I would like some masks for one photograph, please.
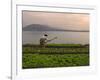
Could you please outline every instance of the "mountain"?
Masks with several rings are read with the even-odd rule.
[[[29,25],[23,28],[24,31],[56,31],[60,29],[52,28],[46,25],[36,24],[32,24],[30,25]]]
[[[61,31],[74,32],[88,32],[90,31],[84,30],[68,30],[55,28],[50,27],[50,26],[38,24],[31,24],[25,27],[23,27],[23,31]]]

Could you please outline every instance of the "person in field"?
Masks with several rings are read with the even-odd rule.
[[[40,38],[40,46],[45,48],[48,42],[50,42],[55,39],[57,39],[57,37],[51,38],[53,39],[48,40],[48,36],[49,35],[45,34]]]

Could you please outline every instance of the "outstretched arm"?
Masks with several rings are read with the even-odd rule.
[[[46,41],[49,42],[55,39],[57,39],[57,37],[55,37],[49,40]]]

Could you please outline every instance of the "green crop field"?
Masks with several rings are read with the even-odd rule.
[[[48,67],[46,68],[51,67],[66,67],[81,66],[89,66],[89,46],[85,46],[80,44],[49,44],[45,47],[47,48],[42,48],[38,46],[40,45],[32,45],[26,44],[28,45],[23,45],[22,63],[22,67],[25,69],[32,68],[44,68]]]

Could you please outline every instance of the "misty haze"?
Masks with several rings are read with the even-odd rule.
[[[64,44],[62,43],[75,44],[89,44],[89,14],[80,14],[68,13],[64,14],[66,13],[57,13],[41,12],[37,12],[27,11],[23,11],[23,21],[22,19],[23,25],[23,44],[39,44],[39,40],[43,35],[44,34],[48,34],[48,38],[52,39],[51,38],[56,36],[59,38],[49,43],[57,43]]]
[[[23,11],[22,14],[22,52],[22,67],[23,69],[36,68],[44,68],[61,67],[65,67],[82,66],[89,66],[89,28],[89,14],[87,13],[71,13],[47,12],[41,12],[27,11]]]

